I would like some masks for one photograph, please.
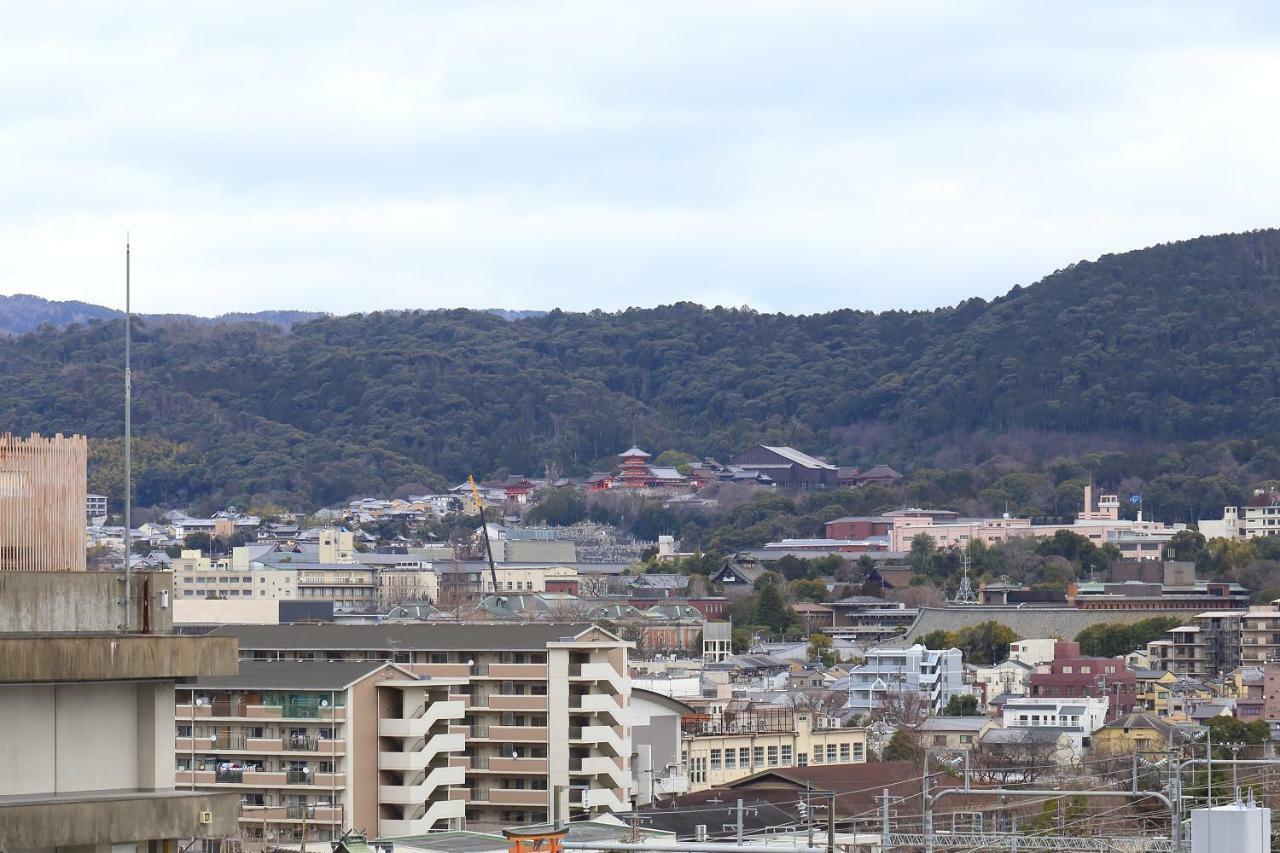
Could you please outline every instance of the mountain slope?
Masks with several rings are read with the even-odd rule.
[[[871,461],[851,435],[871,427],[886,435],[889,459],[910,465],[957,436],[1035,429],[1087,441],[1101,435],[1164,445],[1215,437],[1257,437],[1280,432],[1280,279],[1280,231],[1195,239],[1076,264],[989,303],[974,299],[948,310],[875,313],[846,310],[800,317],[681,304],[609,314],[559,312],[510,320],[479,311],[388,312],[314,319],[283,332],[260,325],[139,320],[135,335],[136,433],[156,462],[140,469],[139,502],[271,499],[312,506],[400,486],[454,482],[469,473],[537,472],[552,461],[568,474],[586,473],[635,440],[655,451],[674,447],[722,458],[751,441],[787,442],[850,464]],[[5,428],[120,435],[120,322],[98,322],[0,340],[0,392],[7,399]],[[113,472],[112,445],[102,445],[95,471]]]

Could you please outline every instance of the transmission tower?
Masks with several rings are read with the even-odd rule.
[[[964,605],[978,604],[978,598],[971,584],[969,575],[970,559],[967,545],[961,549],[962,571],[961,581],[954,596],[951,600],[951,604]]]

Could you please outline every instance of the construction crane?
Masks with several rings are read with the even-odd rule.
[[[488,565],[490,570],[494,593],[499,604],[505,603],[503,598],[499,594],[499,588],[487,525],[484,513],[484,503],[473,476],[469,475],[468,480],[478,512],[480,516],[483,537]]]

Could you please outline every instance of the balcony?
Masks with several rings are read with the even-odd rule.
[[[610,695],[600,694],[585,694],[570,697],[570,711],[597,714],[609,714],[617,724],[625,724],[625,713],[620,703]]]
[[[543,695],[506,695],[494,694],[489,697],[487,707],[496,711],[545,711],[547,707],[547,697]]]
[[[323,707],[316,705],[300,703],[287,703],[282,705],[247,705],[243,716],[253,719],[294,719],[345,720],[345,707]]]
[[[486,735],[488,739],[506,742],[531,742],[544,743],[548,741],[548,729],[543,726],[505,726],[495,725],[489,727]]]
[[[175,785],[202,785],[213,784],[215,781],[215,772],[211,770],[179,770],[175,772]]]
[[[260,823],[264,821],[279,821],[288,819],[288,809],[285,805],[271,806],[264,806],[242,805],[240,812],[240,821],[250,823]]]
[[[623,739],[611,728],[607,726],[586,726],[581,728],[571,727],[569,732],[570,742],[607,746],[617,757],[628,756],[630,751]]]
[[[530,773],[544,775],[548,772],[548,759],[542,758],[489,757],[484,760],[486,767],[476,769],[486,769],[498,773]]]
[[[244,738],[242,748],[247,751],[258,752],[278,752],[283,751],[284,745],[282,738],[249,738]]]
[[[497,805],[525,806],[546,807],[548,802],[548,792],[544,790],[530,790],[491,788],[488,792],[488,802]]]
[[[416,674],[423,674],[435,677],[460,677],[465,678],[471,676],[471,668],[465,663],[414,663],[407,667]]]
[[[488,676],[497,679],[528,679],[545,680],[547,676],[547,664],[509,664],[495,663],[488,666]]]
[[[612,787],[627,788],[632,784],[629,771],[622,767],[613,759],[597,756],[582,758],[578,769],[570,772],[604,777]]]
[[[571,680],[586,680],[607,683],[613,688],[613,692],[621,694],[629,690],[629,678],[619,674],[612,665],[605,663],[584,663],[586,664],[570,665],[569,672]]]

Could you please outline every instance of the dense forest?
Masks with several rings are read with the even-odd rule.
[[[1020,511],[1072,511],[1063,499],[1088,475],[1117,487],[1164,478],[1193,478],[1152,503],[1155,513],[1185,519],[1207,487],[1206,506],[1280,473],[1280,230],[1195,239],[1076,264],[990,302],[975,298],[937,311],[871,313],[852,309],[799,317],[683,304],[610,313],[550,313],[513,319],[467,310],[392,312],[315,319],[285,329],[268,323],[135,320],[135,413],[140,504],[240,503],[315,507],[357,495],[450,484],[466,476],[555,471],[576,476],[611,464],[612,455],[632,443],[723,459],[755,441],[787,443],[848,466],[886,461],[912,472],[920,501],[1000,501],[989,489],[1009,475],[1033,474],[1032,481],[1003,483]],[[97,319],[0,339],[0,391],[7,402],[3,427],[15,432],[84,432],[94,438],[94,486],[118,497],[122,323]]]

